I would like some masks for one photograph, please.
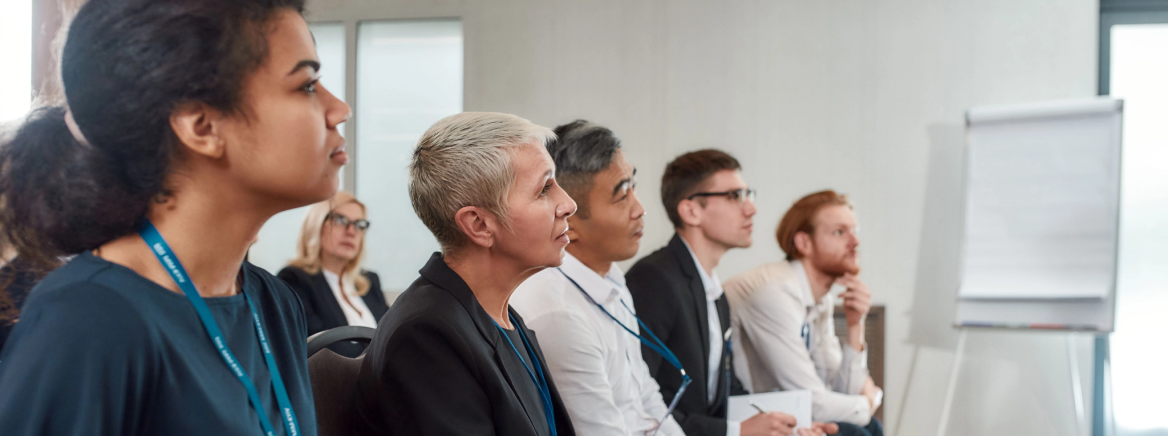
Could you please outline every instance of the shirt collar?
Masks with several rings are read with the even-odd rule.
[[[618,287],[626,287],[623,272],[616,264],[612,263],[607,274],[603,277],[567,252],[559,269],[578,284],[592,299],[598,302],[610,302],[619,297]]]
[[[792,270],[794,271],[800,288],[799,296],[802,303],[807,307],[814,307],[815,303],[809,280],[805,268],[800,260],[795,260],[790,262]]]
[[[687,249],[693,260],[703,285],[706,295],[708,301],[713,302],[722,296],[723,292],[722,286],[715,270],[711,275],[706,273],[703,267],[693,250],[683,236],[681,240]]]

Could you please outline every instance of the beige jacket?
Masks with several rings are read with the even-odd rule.
[[[806,389],[812,391],[812,419],[816,421],[846,422],[862,426],[868,424],[871,414],[869,402],[860,392],[868,376],[866,351],[857,352],[851,346],[842,346],[835,334],[833,315],[834,297],[828,293],[816,304],[802,262],[779,261],[761,266],[732,278],[723,284],[731,311],[731,324],[735,331],[733,349],[736,372],[743,384],[755,393],[783,390]]]

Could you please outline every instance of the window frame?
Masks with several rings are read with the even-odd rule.
[[[1111,28],[1116,25],[1141,24],[1168,24],[1168,0],[1100,0],[1098,59],[1098,80],[1097,87],[1098,95],[1105,96],[1110,94],[1111,64]],[[1116,434],[1111,392],[1110,363],[1110,344],[1109,335],[1105,333],[1095,336],[1093,385],[1092,436],[1107,436]]]

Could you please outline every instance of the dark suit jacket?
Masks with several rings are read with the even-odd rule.
[[[708,401],[708,381],[710,348],[706,293],[693,258],[681,238],[676,233],[667,246],[639,260],[626,274],[626,281],[639,317],[674,353],[693,380],[680,400],[673,415],[688,436],[724,436],[726,432],[726,420],[729,395],[746,393],[732,371],[733,367],[728,354],[721,359],[717,392],[713,402]],[[663,399],[668,403],[680,387],[682,379],[678,371],[658,354],[647,347],[643,347],[643,356],[652,375],[660,386]],[[730,315],[727,301],[724,295],[715,301],[723,335],[730,327]]]
[[[297,294],[303,303],[307,325],[307,331],[310,336],[315,333],[337,327],[349,325],[341,307],[325,277],[323,270],[311,275],[299,268],[290,265],[281,270],[276,276],[285,281]],[[361,298],[372,314],[375,320],[379,320],[387,312],[388,308],[377,274],[366,271],[362,273],[370,282],[369,292]]]
[[[398,299],[380,323],[364,359],[359,375],[360,413],[371,434],[423,436],[428,435],[454,435],[545,436],[548,430],[537,431],[532,418],[545,414],[540,400],[523,402],[515,386],[533,383],[525,367],[467,285],[445,262],[440,253],[435,253],[420,271],[421,276]],[[574,431],[533,332],[527,329],[520,315],[508,308],[531,342],[551,392],[555,425],[559,436],[574,436]],[[516,343],[521,353],[524,346]]]

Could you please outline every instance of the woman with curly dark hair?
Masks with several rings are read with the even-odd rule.
[[[77,255],[44,278],[31,293],[0,356],[0,420],[5,435],[223,435],[227,434],[316,435],[316,426],[306,358],[306,328],[301,304],[285,283],[245,261],[246,250],[268,218],[281,211],[328,199],[339,189],[338,170],[348,161],[337,126],[347,119],[350,108],[319,85],[319,64],[312,36],[301,14],[303,0],[91,0],[82,7],[70,27],[61,60],[66,106],[37,110],[0,151],[0,241],[35,264]]]

